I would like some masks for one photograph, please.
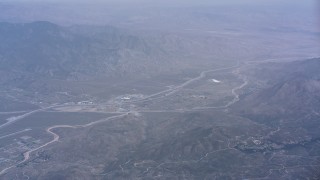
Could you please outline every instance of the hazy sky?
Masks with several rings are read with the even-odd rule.
[[[300,12],[296,17],[300,17],[300,13],[305,15],[300,18],[311,17],[315,19],[320,16],[316,15],[320,11],[319,6],[319,0],[0,0],[0,11],[0,20],[5,21],[23,21],[46,20],[58,23],[64,23],[68,24],[77,23],[98,23],[113,24],[118,22],[127,21],[132,17],[136,18],[142,16],[149,17],[150,13],[154,12],[154,18],[168,16],[169,20],[173,18],[184,18],[185,21],[188,21],[188,16],[183,17],[184,14],[186,9],[193,10],[198,13],[202,12],[205,7],[207,12],[214,13],[215,11],[210,9],[210,7],[218,6],[229,6],[243,8],[241,12],[246,14],[246,11],[261,11],[271,10],[269,15],[272,15],[273,11],[279,12],[288,16],[293,13]],[[167,11],[163,11],[161,16],[156,14],[160,9],[166,10],[169,8],[170,12],[175,14],[168,14]],[[1,7],[1,1],[5,4],[10,4],[12,8]],[[215,9],[217,10],[223,9],[219,7]],[[182,16],[177,17],[177,13]],[[248,7],[253,6],[253,8],[245,8]],[[162,21],[166,22],[168,19]]]
[[[317,4],[318,0],[89,0],[91,1],[85,0],[0,0],[0,2],[43,2],[41,3],[50,2],[62,2],[66,3],[70,2],[75,3],[83,2],[92,4],[97,3],[115,3],[119,4],[124,3],[130,3],[128,4],[134,3],[155,4],[168,4],[166,5],[175,4],[195,4],[193,5],[200,4],[249,4],[247,3],[256,4],[262,3],[275,4],[279,4],[283,3],[288,4],[298,4],[302,5],[311,4]]]
[[[10,3],[15,2],[21,2],[28,3],[35,2],[43,4],[48,3],[58,3],[75,4],[73,5],[80,4],[84,4],[82,3],[94,5],[103,4],[122,6],[148,6],[152,7],[157,6],[169,6],[167,7],[174,6],[206,6],[227,5],[231,5],[235,6],[240,5],[253,5],[270,6],[268,5],[277,6],[282,6],[290,8],[290,7],[299,8],[313,8],[319,10],[320,5],[319,0],[0,0],[0,2],[6,2]]]

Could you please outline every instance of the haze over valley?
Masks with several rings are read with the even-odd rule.
[[[309,0],[302,3],[298,1],[228,1],[224,2],[210,1],[168,1],[156,2],[142,1],[57,1],[0,1],[0,179],[196,179],[320,179],[320,38],[318,2]]]

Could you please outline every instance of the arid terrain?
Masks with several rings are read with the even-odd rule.
[[[16,1],[18,2],[0,2],[0,55],[0,179],[140,179],[320,179],[320,51],[319,30],[316,25],[314,7],[297,3],[289,4],[211,4],[175,3],[170,5],[163,3],[153,5],[146,3],[132,7],[128,4],[124,4],[48,3]]]

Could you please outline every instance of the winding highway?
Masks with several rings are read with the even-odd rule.
[[[244,82],[240,85],[230,90],[234,98],[224,106],[210,107],[196,107],[192,109],[188,110],[174,110],[170,111],[162,110],[156,110],[131,112],[121,113],[118,115],[112,116],[108,118],[88,123],[89,124],[70,126],[72,125],[55,125],[47,128],[46,132],[54,137],[52,140],[36,148],[30,150],[24,153],[23,154],[24,159],[16,164],[6,168],[0,171],[0,176],[4,174],[9,170],[17,166],[26,162],[30,159],[31,154],[34,152],[58,141],[60,137],[57,133],[53,132],[54,129],[61,128],[83,128],[114,119],[124,117],[131,113],[157,112],[185,112],[189,111],[209,109],[218,108],[226,108],[239,101],[239,94],[236,92],[238,91],[246,86],[248,82],[247,78],[239,74],[239,71],[237,74]],[[208,73],[216,72],[238,68],[238,69],[242,67],[238,60],[237,64],[229,67],[215,69],[211,70],[207,70],[202,72],[198,76],[187,81],[179,85],[169,89],[152,94],[145,97],[143,99],[124,102],[125,104],[130,103],[150,101],[161,98],[169,96],[179,91],[190,84],[200,80],[206,77]],[[32,111],[19,116],[8,118],[6,123],[0,125],[0,129],[1,129],[13,123],[23,119],[35,113],[50,109],[50,108],[66,106],[73,106],[71,105],[58,105],[56,104],[51,106]],[[249,61],[245,66],[250,65],[257,63],[263,63],[260,61],[257,62],[253,61]],[[270,60],[266,60],[262,62],[271,62],[276,60],[274,59]],[[16,132],[21,134],[22,132]],[[226,148],[221,150],[227,150]]]
[[[95,124],[101,123],[109,120],[118,118],[123,117],[129,114],[130,113],[123,113],[123,114],[112,116],[108,118],[93,122],[88,123],[84,125],[73,125],[75,126],[67,125],[58,125],[52,126],[46,129],[46,132],[52,135],[53,137],[54,138],[50,141],[36,148],[30,150],[24,153],[23,152],[24,159],[18,163],[9,167],[6,168],[1,171],[0,170],[0,175],[4,174],[5,173],[9,170],[28,161],[30,158],[31,153],[32,153],[49,145],[53,143],[58,141],[60,138],[60,136],[56,133],[51,130],[53,130],[59,128],[83,128],[94,125]]]
[[[110,117],[109,118],[93,122],[83,125],[77,125],[73,126],[67,125],[58,125],[52,126],[46,129],[46,132],[52,135],[53,139],[50,141],[36,148],[30,150],[24,153],[23,152],[24,159],[16,164],[6,168],[0,171],[0,175],[4,174],[10,169],[26,162],[30,159],[30,155],[34,152],[47,146],[59,140],[60,136],[52,131],[52,130],[58,128],[83,128],[94,125],[95,124],[107,121],[111,119],[123,117],[127,115],[129,113],[124,113],[122,114]],[[173,94],[177,92],[183,88],[184,87],[205,77],[207,73],[220,71],[225,70],[233,69],[234,68],[239,67],[239,60],[236,65],[228,67],[215,69],[211,70],[207,70],[200,73],[200,75],[194,78],[187,81],[182,84],[170,89],[158,92],[150,95],[146,97],[141,100],[133,101],[129,101],[125,103],[130,103],[148,101],[154,100],[156,98],[162,98]],[[0,129],[10,125],[11,124],[18,121],[23,119],[35,113],[43,111],[51,108],[64,106],[66,105],[59,105],[55,104],[55,105],[50,106],[29,112],[19,116],[15,116],[7,119],[7,122],[1,125],[0,124]],[[143,112],[169,112],[167,111],[154,111],[150,110],[152,111],[140,111]],[[187,111],[189,110],[174,110],[174,112],[180,112]],[[163,95],[160,97],[156,97],[160,95]]]

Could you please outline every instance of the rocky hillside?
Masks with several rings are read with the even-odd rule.
[[[255,75],[258,79],[262,79],[266,81],[267,87],[259,90],[252,94],[243,97],[243,98],[234,108],[243,113],[254,114],[274,115],[295,114],[300,114],[314,111],[319,112],[320,102],[320,59],[314,59],[310,60],[292,63],[276,64],[272,64],[266,67],[256,69],[251,75]]]
[[[8,77],[17,78],[24,76],[41,76],[62,79],[80,79],[99,76],[121,76],[131,75],[136,72],[141,72],[141,70],[146,70],[145,66],[149,65],[150,69],[155,68],[152,65],[159,54],[163,53],[154,48],[154,44],[147,42],[142,38],[112,27],[105,27],[101,28],[91,27],[63,27],[47,22],[34,22],[23,24],[0,23],[0,73],[5,73],[10,80],[13,80]]]

